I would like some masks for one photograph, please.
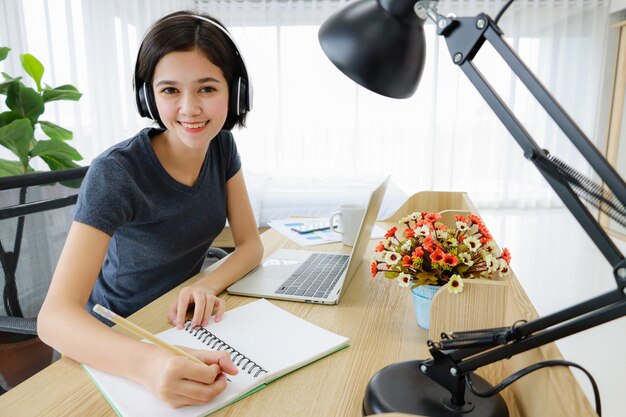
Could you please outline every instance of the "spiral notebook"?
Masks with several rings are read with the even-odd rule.
[[[188,324],[181,330],[173,328],[156,335],[170,344],[202,349],[230,352],[233,361],[239,369],[239,374],[229,377],[227,389],[207,404],[173,409],[144,387],[129,380],[83,365],[93,381],[118,415],[126,417],[160,416],[187,417],[206,416],[263,388],[269,383],[297,369],[348,346],[349,339],[329,331],[291,314],[263,298],[240,307],[227,311],[219,323],[212,322],[205,328],[198,326],[192,327]]]

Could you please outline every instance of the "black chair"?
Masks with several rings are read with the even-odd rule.
[[[48,289],[51,278],[71,224],[80,185],[89,167],[77,168],[0,178],[0,261],[2,268],[0,272],[4,286],[2,295],[3,301],[0,307],[0,394],[10,389],[57,359],[59,355],[39,340],[36,330],[36,318]]]

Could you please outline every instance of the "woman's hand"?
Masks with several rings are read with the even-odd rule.
[[[180,347],[198,358],[206,364],[200,364],[182,356],[176,356],[155,346],[154,354],[159,356],[150,358],[150,364],[144,384],[161,399],[173,407],[202,404],[207,403],[226,389],[227,383],[227,378],[225,374],[236,375],[238,371],[227,352],[217,352],[189,349],[184,347]]]
[[[221,299],[212,291],[205,288],[200,285],[192,285],[183,288],[179,294],[178,299],[170,305],[168,312],[168,318],[179,330],[183,327],[187,310],[190,305],[194,305],[194,311],[192,319],[192,325],[199,325],[204,326],[208,325],[209,320],[212,315],[215,315],[215,321],[219,322],[224,314],[225,306],[225,302]]]

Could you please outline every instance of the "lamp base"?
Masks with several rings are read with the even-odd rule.
[[[466,403],[462,406],[456,406],[450,402],[451,394],[445,389],[422,373],[419,368],[423,360],[415,360],[396,363],[384,368],[374,375],[368,384],[363,403],[363,415],[379,414],[389,412],[399,412],[432,417],[508,417],[509,413],[505,402],[499,394],[486,398],[478,397],[468,390],[465,395]],[[492,388],[485,380],[472,374],[472,383],[478,389],[483,391]]]

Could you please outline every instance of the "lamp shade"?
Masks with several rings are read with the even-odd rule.
[[[424,21],[417,16],[413,9],[416,0],[359,0],[349,4],[329,17],[320,28],[318,35],[321,47],[330,60],[345,74],[354,81],[375,93],[394,98],[408,98],[416,92],[424,67],[426,46],[423,27]]]

